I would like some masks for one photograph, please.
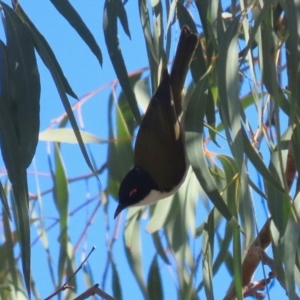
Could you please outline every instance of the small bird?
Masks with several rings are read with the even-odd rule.
[[[191,32],[187,26],[184,26],[181,32],[175,57],[170,75],[166,68],[163,72],[162,79],[155,93],[152,98],[144,116],[137,135],[134,151],[134,166],[127,174],[121,183],[119,190],[119,203],[114,215],[115,219],[123,209],[131,206],[150,205],[175,193],[181,185],[185,179],[189,165],[186,155],[184,136],[180,118],[182,114],[182,90],[184,85],[187,72],[195,50],[198,44],[198,35]]]

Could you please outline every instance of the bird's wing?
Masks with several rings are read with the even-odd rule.
[[[160,189],[166,191],[171,190],[175,184],[179,184],[185,173],[186,169],[186,159],[183,132],[176,114],[172,92],[169,72],[165,70],[161,82],[148,107],[138,133],[135,146],[134,159],[135,165],[144,169],[156,180]]]

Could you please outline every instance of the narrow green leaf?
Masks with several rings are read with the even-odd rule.
[[[73,286],[73,289],[71,289],[72,294],[76,293],[77,289],[77,283],[76,276],[73,276],[75,274],[76,270],[76,266],[74,249],[72,244],[69,238],[68,237],[67,248],[67,255],[66,266],[65,275],[67,279],[73,277],[71,281],[67,282],[72,286]]]
[[[5,15],[5,31],[7,42],[8,64],[10,72],[10,80],[12,101],[11,104],[12,113],[17,117],[15,128],[19,141],[21,149],[22,161],[26,169],[29,166],[34,155],[38,140],[39,125],[40,97],[40,83],[39,76],[32,39],[29,31],[27,27],[21,20],[17,14],[7,5],[1,2]]]
[[[142,254],[140,232],[140,225],[139,221],[138,221],[140,217],[139,208],[130,208],[126,220],[126,225],[124,235],[124,241],[125,251],[130,268],[132,271],[142,292],[145,299],[148,299],[148,293],[143,274],[142,265]]]
[[[31,270],[31,256],[30,233],[30,225],[28,213],[28,206],[29,198],[28,200],[27,181],[26,171],[20,171],[19,175],[15,179],[14,177],[12,183],[12,187],[14,198],[14,203],[13,208],[15,212],[15,222],[20,241],[22,263],[23,275],[26,288],[29,298],[30,299],[31,290],[30,286]]]
[[[213,54],[215,51],[214,47],[215,45],[213,41],[214,41],[214,37],[211,28],[212,21],[208,12],[208,7],[209,1],[195,1],[195,3],[201,22],[203,29],[204,34],[205,36],[206,48],[207,58],[208,64],[210,64],[213,56]]]
[[[157,255],[155,255],[152,261],[149,272],[148,277],[148,282],[147,287],[148,289],[149,299],[153,299],[158,300],[163,299],[163,294],[162,281],[159,270]]]
[[[152,88],[152,95],[155,92],[159,83],[158,80],[160,74],[158,74],[159,70],[159,55],[157,52],[157,47],[156,49],[155,44],[154,37],[152,36],[151,23],[149,13],[147,5],[147,0],[139,0],[139,10],[141,23],[144,35],[146,46],[147,53],[148,57],[148,61],[150,69],[151,82]]]
[[[115,299],[123,299],[122,293],[122,289],[121,287],[119,275],[115,264],[113,261],[111,265],[112,267],[112,287],[113,295]]]
[[[69,1],[67,0],[50,0],[55,7],[70,24],[72,26],[94,54],[98,60],[101,66],[102,66],[102,62],[103,60],[101,51],[94,37],[80,16]]]
[[[53,181],[54,179],[54,194],[53,194],[56,207],[59,215],[60,229],[59,244],[60,242],[60,249],[58,273],[59,285],[61,285],[65,271],[66,264],[68,260],[68,213],[69,201],[68,182],[65,169],[59,147],[56,143],[54,148],[55,164],[55,171]]]
[[[291,214],[287,223],[286,229],[283,240],[284,246],[284,253],[283,260],[285,267],[285,281],[287,289],[287,293],[290,299],[297,299],[295,291],[295,271],[296,257],[300,232],[300,228],[299,224],[295,220],[293,215]],[[298,197],[294,200],[299,203],[300,198],[298,193]],[[299,215],[299,210],[298,213]]]
[[[129,38],[131,39],[131,36],[129,28],[128,20],[126,11],[124,5],[121,1],[117,1],[118,8],[118,17],[122,26],[124,31]]]
[[[28,27],[31,33],[35,48],[46,66],[49,70],[51,74],[56,73],[58,74],[66,92],[71,96],[78,100],[78,97],[72,89],[59,64],[53,51],[47,41],[44,37],[38,30],[26,14],[22,8],[20,3],[18,1],[18,5],[13,5],[16,11],[23,21]],[[45,52],[47,53],[47,57],[45,57]],[[51,68],[55,68],[55,70],[51,70]],[[51,63],[48,63],[50,59]]]
[[[138,101],[139,106],[144,113],[145,113],[146,110],[150,102],[151,98],[150,94],[149,81],[149,77],[147,77],[145,78],[140,79],[135,83],[134,88],[134,92]]]
[[[214,250],[214,218],[213,214],[210,214],[206,223],[204,226],[204,230],[202,236],[202,249],[203,271],[203,277],[204,287],[207,300],[208,299],[214,299],[213,285],[212,278],[213,280],[213,275],[212,262]]]
[[[239,226],[236,219],[232,215],[219,192],[208,169],[205,159],[203,148],[203,121],[206,105],[206,84],[203,80],[197,83],[197,84],[190,100],[186,115],[186,121],[185,125],[186,131],[186,145],[188,157],[197,178],[201,186],[209,198],[224,217],[235,226]]]
[[[282,241],[282,234],[278,231],[277,227],[273,221],[271,221],[270,229],[272,238],[272,249],[274,257],[274,266],[276,270],[276,274],[279,281],[280,282],[284,283],[286,282],[285,275],[285,269],[283,265],[284,251],[284,244]]]
[[[244,245],[244,250],[248,249],[250,245],[254,239],[256,235],[255,221],[256,219],[255,212],[253,206],[253,200],[252,195],[250,189],[249,176],[248,172],[245,167],[241,171],[239,180],[240,184],[239,192],[238,196],[239,202],[239,208],[240,222],[243,229],[244,235],[244,240],[243,247]]]
[[[237,162],[238,166],[242,167],[243,163],[243,141],[241,133],[241,121],[239,93],[238,57],[238,51],[237,47],[239,22],[239,16],[231,22],[222,38],[220,42],[220,52],[217,67],[218,83],[221,112],[221,118],[225,128],[226,136],[228,140],[228,143]]]
[[[65,143],[78,144],[78,141],[76,137],[73,129],[69,128],[59,128],[57,129],[52,129],[41,132],[40,132],[39,136],[39,140],[43,141]],[[85,144],[90,143],[107,143],[107,141],[105,141],[92,134],[85,131],[80,130],[79,132],[80,132],[82,139]]]
[[[300,127],[298,123],[295,124],[297,124],[293,131],[292,138],[291,140],[293,144],[293,147],[294,153],[297,153],[298,150],[296,149],[300,149]],[[300,174],[300,155],[294,155],[294,157],[298,174]]]
[[[14,250],[15,243],[13,240],[13,233],[11,228],[10,223],[11,220],[8,219],[8,215],[7,215],[4,210],[2,214],[3,218],[3,225],[5,240],[5,244],[1,245],[6,248],[5,255],[5,259],[8,263],[9,269],[9,271],[11,274],[12,281],[15,288],[16,289],[20,288],[19,285],[18,279],[18,275],[17,273],[18,271],[15,258],[14,257]]]
[[[291,207],[290,200],[289,196],[285,193],[281,191],[278,191],[274,186],[267,182],[266,183],[266,192],[268,200],[268,205],[273,221],[281,235],[285,232],[288,218],[290,213],[291,213]]]
[[[156,231],[151,234],[156,251],[160,256],[165,263],[169,265],[171,264],[171,263],[164,248],[162,244],[162,234],[159,233],[161,232]]]
[[[276,49],[278,44],[277,37],[275,34],[267,24],[263,24],[261,28],[261,37],[262,57],[263,69],[262,73],[263,77],[263,82],[267,89],[277,105],[288,115],[290,114],[290,110],[289,103],[286,98],[281,88],[278,83],[277,78],[277,74],[275,62],[275,57]]]
[[[242,285],[242,273],[241,266],[242,262],[241,255],[240,234],[241,234],[239,230],[236,229],[238,228],[233,228],[233,263],[234,277],[234,281],[237,298],[239,300],[240,300],[244,299],[242,293],[243,286]]]
[[[84,263],[83,268],[83,270],[86,286],[92,286],[94,284],[95,280],[93,276],[92,270],[91,269],[91,265],[90,265],[88,260]]]
[[[137,122],[140,123],[141,119],[140,113],[137,105],[137,101],[129,80],[127,71],[119,43],[118,36],[117,20],[118,16],[118,10],[115,9],[117,4],[120,0],[106,0],[105,5],[103,19],[103,27],[106,44],[112,63],[118,78],[123,91],[125,95],[131,110]]]
[[[180,204],[182,207],[182,211],[184,212],[184,216],[185,228],[186,232],[190,232],[194,233],[194,229],[196,228],[196,221],[197,203],[199,199],[199,195],[201,198],[201,194],[199,192],[200,188],[199,183],[196,176],[195,175],[192,171],[192,169],[190,169],[185,181],[179,190],[178,193],[180,200]]]
[[[287,0],[285,5],[281,5],[285,11],[285,15],[287,20],[289,20],[286,28],[288,35],[285,45],[286,46],[286,50],[287,74],[288,78],[289,88],[288,88],[291,93],[290,101],[291,105],[290,110],[290,115],[291,119],[290,124],[294,124],[297,118],[299,118],[299,111],[300,103],[299,98],[300,92],[299,87],[300,75],[298,66],[300,58],[299,57],[298,40],[300,32],[298,23],[299,23],[299,0]]]
[[[206,111],[205,113],[207,122],[210,126],[209,130],[210,136],[215,144],[217,144],[216,139],[216,114],[215,112],[216,108],[214,99],[210,88],[208,89],[207,102],[207,106]]]
[[[224,155],[217,155],[217,157],[221,163],[222,164],[225,176],[225,180],[224,182],[225,186],[225,190],[223,190],[224,198],[228,201],[226,201],[229,208],[232,214],[237,218],[238,214],[238,205],[239,201],[238,197],[239,181],[239,168],[237,165],[236,161],[232,158],[228,156]]]
[[[186,25],[190,28],[192,32],[197,32],[196,24],[187,8],[181,2],[177,2],[176,5],[178,21],[179,21],[180,27],[182,27],[185,25]]]
[[[233,227],[228,224],[226,224],[224,232],[225,232],[225,236],[221,239],[220,237],[218,238],[219,242],[219,249],[216,257],[213,264],[213,275],[214,275],[218,272],[220,268],[224,263],[229,254],[229,247],[232,241],[233,237]],[[216,226],[215,229],[216,231]]]
[[[207,7],[206,20],[207,18],[208,29],[210,32],[210,38],[214,44],[215,48],[218,52],[222,50],[219,47],[220,42],[223,36],[224,36],[225,28],[225,24],[223,19],[222,14],[223,13],[221,4],[219,0],[210,0],[212,1],[208,1]]]
[[[176,215],[171,216],[177,221],[173,222],[173,229],[174,235],[173,233],[171,242],[173,250],[177,255],[178,253],[177,257],[180,256],[180,252],[184,252],[183,248],[188,246],[187,241],[188,243],[188,238],[187,231],[185,226],[184,217],[184,212],[179,209],[178,208],[177,215]],[[179,198],[178,194],[176,198],[175,196],[174,203],[175,201],[179,202]],[[184,257],[179,257],[180,260],[186,258]]]
[[[24,167],[24,163],[21,159],[22,157],[20,152],[19,141],[14,127],[16,118],[13,118],[11,111],[10,79],[8,69],[7,49],[6,48],[2,41],[0,41],[0,122],[0,135],[1,143],[0,143],[3,161],[7,170],[9,180],[12,184],[13,196],[13,207],[15,214],[15,219],[17,231],[20,241],[22,263],[23,275],[28,295],[30,298],[30,229],[28,211],[28,197],[26,172]]]
[[[117,102],[116,112],[114,112],[113,107],[113,94],[110,95],[109,104],[109,116],[108,125],[109,133],[108,131],[109,140],[112,141],[108,146],[108,157],[107,161],[109,174],[108,173],[109,190],[111,194],[115,197],[117,197],[119,185],[121,181],[128,172],[133,166],[133,155],[132,138],[133,132],[135,128],[135,124],[133,121],[132,113],[130,109],[126,99],[123,92],[121,93],[118,101]],[[113,126],[115,113],[117,118],[116,123],[116,136],[114,133]],[[139,76],[134,79],[138,80]]]
[[[150,207],[150,219],[148,223],[146,228],[147,232],[152,233],[156,232],[161,229],[162,229],[166,221],[169,216],[171,209],[170,209],[174,200],[174,195],[167,198],[163,199],[163,201],[159,201],[154,205]]]
[[[168,64],[164,47],[165,40],[164,29],[164,21],[163,17],[164,13],[162,2],[163,1],[151,1],[152,7],[152,13],[154,22],[152,24],[153,30],[153,41],[157,55],[158,59],[158,77],[159,79],[162,72],[162,69],[166,67]]]
[[[75,118],[71,106],[67,97],[64,82],[58,69],[56,64],[47,48],[41,40],[35,31],[31,31],[33,38],[37,43],[45,63],[48,67],[57,88],[60,97],[65,109],[74,132],[77,139],[83,156],[87,164],[91,170],[95,175],[98,179],[98,177],[93,167],[86,149],[84,144]]]
[[[280,182],[273,175],[268,169],[265,165],[261,157],[254,148],[254,147],[250,142],[248,138],[245,130],[243,126],[242,127],[242,132],[244,147],[245,153],[255,168],[263,177],[263,178],[280,191],[284,191]]]
[[[8,202],[4,188],[1,181],[0,182],[0,197],[1,201],[4,211],[9,218],[11,222],[11,219],[12,221],[11,216],[10,209],[8,203]],[[0,96],[0,100],[1,102],[1,98]],[[0,139],[1,141],[1,136]]]
[[[56,206],[57,209],[60,216],[59,220],[62,227],[66,227],[68,223],[68,205],[69,201],[68,182],[66,172],[61,154],[60,149],[57,144],[55,144],[54,151],[55,162],[55,166],[54,183],[55,183],[54,190],[54,198]],[[64,230],[66,229],[64,228],[60,228]]]

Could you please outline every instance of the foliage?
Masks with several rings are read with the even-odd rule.
[[[199,299],[203,290],[207,299],[215,299],[219,283],[215,279],[221,269],[227,269],[232,282],[224,299],[242,298],[248,296],[263,297],[261,289],[266,288],[270,298],[273,292],[267,286],[276,280],[290,299],[299,299],[295,289],[300,286],[299,245],[299,184],[294,183],[300,164],[298,152],[300,148],[299,99],[300,76],[298,43],[300,38],[298,1],[291,0],[238,3],[231,1],[225,11],[223,1],[212,0],[176,1],[137,1],[141,28],[144,38],[149,67],[128,74],[123,48],[118,37],[125,33],[129,38],[135,34],[134,26],[127,17],[126,0],[105,0],[103,15],[103,32],[106,44],[100,49],[93,34],[68,0],[52,1],[53,6],[70,24],[102,65],[102,51],[108,51],[117,79],[111,86],[111,93],[108,101],[108,141],[79,129],[73,110],[79,110],[98,90],[71,107],[68,95],[77,98],[48,42],[16,0],[10,6],[0,1],[6,40],[0,43],[0,130],[2,156],[7,172],[7,179],[2,176],[1,190],[3,237],[0,247],[0,292],[4,299],[25,298],[32,293],[38,299],[38,288],[30,278],[30,265],[36,261],[30,254],[33,241],[29,233],[36,227],[48,260],[50,276],[57,294],[73,285],[77,294],[75,257],[77,246],[71,240],[70,181],[95,180],[100,186],[97,176],[107,170],[107,182],[95,198],[98,202],[90,218],[101,212],[105,219],[104,225],[109,235],[106,241],[107,257],[101,289],[95,283],[89,265],[81,265],[87,284],[87,292],[82,298],[96,293],[107,299],[112,299],[102,291],[107,289],[107,279],[112,281],[112,293],[116,299],[121,299],[126,287],[114,250],[118,230],[122,230],[124,249],[129,266],[145,300],[168,298],[166,284],[160,270],[167,265],[173,275],[178,299]],[[187,25],[199,35],[199,44],[191,64],[191,81],[185,92],[185,115],[186,147],[191,168],[184,184],[175,195],[152,206],[127,209],[124,227],[120,217],[113,223],[109,206],[115,206],[120,182],[131,167],[133,154],[132,138],[141,119],[140,108],[144,108],[158,85],[162,68],[172,59],[171,46],[178,35],[177,26]],[[53,186],[50,190],[57,212],[57,221],[52,225],[58,227],[59,250],[56,257],[50,254],[49,229],[45,225],[45,216],[40,210],[42,197],[47,191],[28,194],[27,176],[26,171],[31,164],[39,137],[53,145],[53,155],[48,155],[49,167]],[[35,56],[40,57],[51,74],[66,113],[51,129],[39,135],[40,78]],[[91,173],[71,180],[64,163],[63,143],[77,143]],[[107,143],[107,157],[100,168],[95,161],[97,154],[88,148],[88,143]],[[144,227],[150,236],[153,253],[146,275],[143,265],[145,259],[142,248],[145,234]],[[272,271],[257,280],[252,279],[260,263]],[[15,252],[16,246],[20,248],[21,270]],[[57,275],[54,275],[52,260],[57,261]],[[257,214],[264,207],[268,208],[268,214]],[[273,250],[269,255],[265,250],[270,244]],[[66,299],[75,296],[70,292],[65,294]],[[88,224],[82,231],[83,237],[89,228]],[[122,88],[120,94],[115,93],[118,85]],[[259,205],[257,199],[263,199],[265,205]]]

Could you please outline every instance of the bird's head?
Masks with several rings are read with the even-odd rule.
[[[130,206],[148,204],[143,201],[150,195],[151,191],[158,191],[159,189],[157,185],[150,175],[147,172],[140,168],[135,166],[134,168],[129,171],[123,180],[120,186],[119,193],[119,203],[114,215],[115,219],[121,211],[126,208]]]

